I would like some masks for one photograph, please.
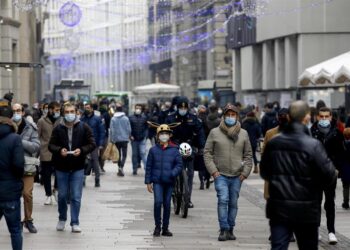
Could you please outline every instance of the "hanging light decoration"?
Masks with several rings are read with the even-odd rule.
[[[30,11],[34,9],[34,8],[42,5],[46,5],[48,0],[12,0],[13,5],[21,11]]]
[[[238,14],[244,14],[249,17],[256,17],[262,15],[266,9],[267,6],[269,2],[269,0],[236,0],[234,5],[235,13]]]

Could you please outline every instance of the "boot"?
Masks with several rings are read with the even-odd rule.
[[[153,233],[153,236],[158,237],[160,236],[161,229],[160,226],[156,226]]]
[[[100,187],[100,180],[98,179],[99,180],[95,180],[95,187]]]
[[[204,181],[201,181],[200,186],[200,190],[204,190]]]
[[[209,189],[210,187],[210,179],[207,179],[206,184],[206,189]]]
[[[119,168],[118,171],[117,175],[121,177],[125,176],[124,175],[124,173],[123,168]]]
[[[259,173],[259,169],[258,164],[253,166],[255,167],[254,168],[253,173],[258,174]]]
[[[236,237],[233,232],[233,229],[230,229],[227,233],[227,239],[230,240],[236,240]]]
[[[228,240],[228,231],[223,229],[221,229],[220,232],[218,239],[218,241],[224,241]]]
[[[163,229],[162,232],[162,236],[171,237],[174,235],[168,230],[168,228],[165,229]]]
[[[37,229],[35,227],[33,223],[33,221],[24,221],[23,224],[24,227],[27,228],[30,233],[37,233]]]

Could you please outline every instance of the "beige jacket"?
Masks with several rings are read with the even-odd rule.
[[[44,117],[40,118],[37,125],[38,129],[38,134],[40,142],[40,160],[43,161],[51,161],[52,155],[50,151],[49,153],[48,147],[52,132],[54,127],[58,124],[60,119],[56,119],[58,120],[53,124],[49,118],[47,117]]]
[[[230,138],[223,133],[219,127],[212,129],[207,139],[204,151],[204,159],[206,167],[208,171],[211,175],[218,171],[223,175],[228,176],[237,176],[242,175],[248,177],[251,171],[252,167],[252,150],[247,131],[241,128],[238,134],[238,139],[236,143]]]

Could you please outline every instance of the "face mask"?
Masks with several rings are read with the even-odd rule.
[[[159,140],[164,143],[169,141],[170,136],[167,134],[160,134],[159,136]]]
[[[136,115],[140,115],[141,114],[141,110],[140,109],[136,109],[135,112]]]
[[[236,118],[229,117],[225,117],[225,124],[230,127],[235,125],[236,123]]]
[[[60,112],[55,112],[53,116],[55,119],[59,118],[60,116]]]
[[[89,110],[85,110],[84,114],[86,115],[90,115],[92,112]]]
[[[14,122],[18,122],[21,121],[22,117],[22,115],[21,114],[17,114],[17,113],[13,115],[12,119]]]
[[[44,109],[43,111],[43,115],[46,116],[48,113],[48,109]]]
[[[180,117],[181,116],[185,116],[187,113],[187,109],[180,109],[179,112]]]
[[[76,115],[74,114],[65,114],[65,120],[70,123],[74,121],[75,121],[76,117]]]
[[[330,121],[326,119],[323,119],[319,121],[319,126],[323,128],[326,128],[330,126]]]

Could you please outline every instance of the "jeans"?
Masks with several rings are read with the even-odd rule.
[[[11,239],[12,247],[13,250],[22,250],[23,240],[22,236],[21,215],[21,206],[20,199],[12,201],[4,201],[0,202],[0,221],[3,216],[4,216],[7,224],[8,229],[11,235]]]
[[[91,163],[91,167],[93,168],[95,175],[95,182],[99,182],[100,178],[100,174],[99,157],[99,149],[97,146],[91,153],[91,160],[90,158]]]
[[[241,186],[241,182],[238,176],[232,177],[228,177],[221,175],[215,178],[215,188],[217,193],[218,201],[218,205],[217,205],[219,225],[221,230],[229,230],[234,228],[238,209],[238,202],[239,194]]]
[[[34,176],[25,176],[22,178],[23,182],[23,190],[22,192],[24,204],[24,221],[32,221],[33,201],[33,194],[34,180]]]
[[[293,231],[296,238],[297,243],[300,250],[318,250],[318,224],[292,224],[282,223],[270,221],[271,237],[271,250],[287,250],[289,245],[290,239],[292,237]]]
[[[146,165],[147,158],[146,155],[146,139],[145,139],[141,141],[133,141],[131,142],[132,150],[132,159],[133,171],[136,172],[139,164],[139,159],[141,159],[145,169]]]
[[[171,204],[171,200],[173,189],[173,185],[163,184],[159,184],[155,183],[153,184],[154,200],[154,218],[156,227],[161,227],[162,222],[161,219],[161,215],[162,205],[163,207],[163,224],[162,228],[164,229],[168,229],[170,216]]]
[[[41,170],[42,178],[43,182],[46,196],[51,196],[52,194],[52,188],[51,179],[52,175],[55,171],[54,172],[54,167],[51,161],[43,161],[41,162],[42,172]],[[56,181],[54,187],[57,187]],[[56,180],[56,176],[55,179]]]
[[[79,225],[79,215],[80,211],[82,194],[83,186],[84,174],[84,170],[80,170],[71,172],[64,172],[56,170],[57,181],[58,185],[58,203],[59,221],[67,221],[67,200],[70,196],[70,205],[71,221],[70,225]],[[68,191],[70,193],[68,196]]]
[[[331,233],[335,233],[335,196],[337,181],[335,181],[335,182],[324,190],[325,199],[324,208],[326,212],[327,224],[327,228],[330,234]]]
[[[123,168],[124,167],[127,156],[128,143],[127,141],[124,141],[120,142],[116,142],[115,144],[119,152],[119,156],[118,165],[119,168]]]

